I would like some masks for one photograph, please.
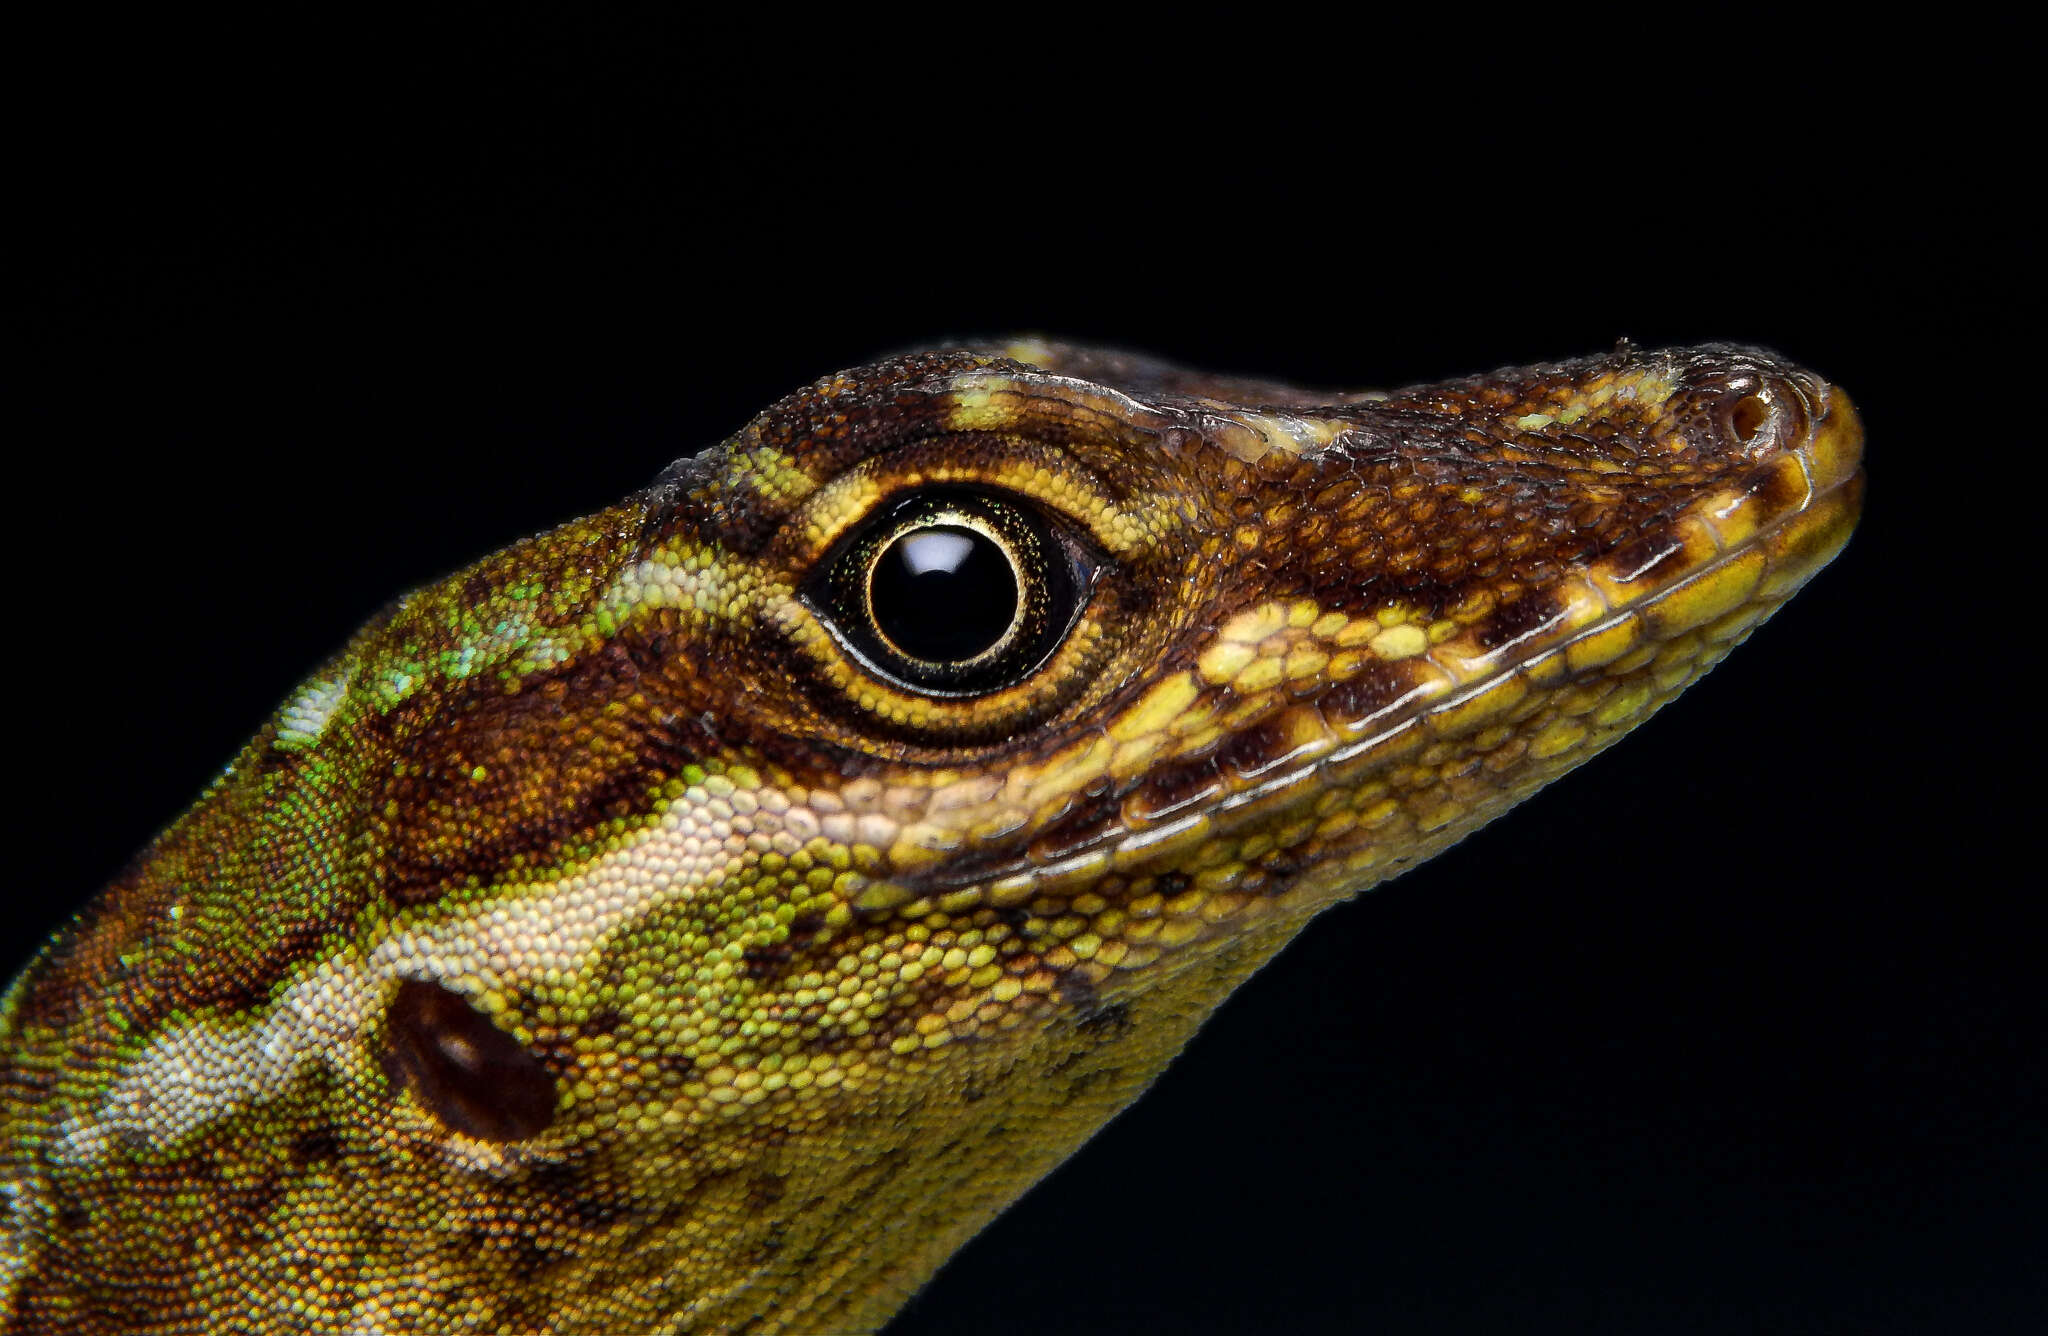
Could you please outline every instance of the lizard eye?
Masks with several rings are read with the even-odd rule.
[[[1042,666],[1074,625],[1098,568],[1091,552],[1064,528],[1021,499],[962,489],[921,491],[889,505],[833,546],[804,593],[839,643],[869,671],[894,684],[936,697],[976,696],[1014,685]]]

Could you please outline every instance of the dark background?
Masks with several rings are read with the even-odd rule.
[[[2024,483],[1985,454],[2018,446],[1998,340],[2027,258],[1984,110],[1866,95],[1856,56],[1818,51],[1768,73],[1811,105],[1724,85],[1724,65],[1557,102],[1470,68],[1374,95],[1277,69],[1054,59],[1045,71],[883,78],[827,52],[802,70],[697,33],[607,45],[451,23],[330,48],[304,35],[145,33],[60,68],[19,132],[10,305],[26,347],[12,360],[16,819],[5,947],[16,960],[180,809],[310,667],[387,598],[518,536],[610,501],[811,377],[915,343],[1024,331],[1131,346],[1200,365],[1315,384],[1381,386],[1638,343],[1734,339],[1769,345],[1848,387],[1870,429],[1870,501],[1852,547],[1710,679],[1624,744],[1429,866],[1325,916],[1227,1006],[1153,1091],[960,1255],[889,1331],[2020,1332],[2048,1313],[2044,1040],[2035,865],[1996,868],[2021,780],[1986,763],[2038,747],[2036,716],[2014,701],[2016,603],[2000,592],[1987,534],[2024,521]]]

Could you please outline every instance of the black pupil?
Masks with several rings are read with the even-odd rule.
[[[1016,574],[1003,550],[986,535],[968,527],[938,524],[919,528],[898,536],[881,555],[874,568],[870,588],[871,610],[876,628],[906,656],[932,663],[965,662],[998,643],[1015,619],[1019,594]]]

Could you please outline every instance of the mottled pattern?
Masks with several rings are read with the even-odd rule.
[[[1858,513],[1861,429],[1840,391],[1763,353],[1725,347],[1613,355],[1385,394],[1323,394],[1186,372],[1122,354],[1033,343],[911,355],[822,380],[615,507],[509,549],[394,605],[309,679],[194,808],[142,854],[14,984],[0,1026],[0,1306],[12,1331],[841,1331],[878,1325],[964,1240],[1144,1088],[1216,1005],[1322,908],[1434,853],[1618,737],[1703,672],[1840,549]],[[1031,507],[1092,559],[1085,603],[1042,665],[984,695],[935,696],[878,675],[821,618],[809,582],[877,510],[930,488],[971,488]]]

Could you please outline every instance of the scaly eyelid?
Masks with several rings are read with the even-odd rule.
[[[1133,524],[1129,507],[1070,452],[1022,437],[1004,437],[1005,450],[991,451],[986,440],[969,449],[955,438],[933,437],[851,466],[806,497],[784,519],[762,556],[799,584],[849,534],[909,494],[928,488],[946,487],[1019,496],[1108,559],[1139,556],[1145,540],[1142,526]]]

